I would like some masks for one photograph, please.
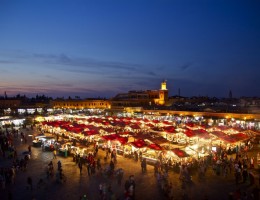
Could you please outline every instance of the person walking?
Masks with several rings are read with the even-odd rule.
[[[55,148],[53,151],[53,159],[56,159],[56,153],[57,153]]]
[[[111,159],[110,164],[110,168],[112,174],[114,171],[115,166],[113,161]]]
[[[27,178],[28,189],[32,189],[31,190],[33,189],[32,182],[32,178],[30,177]]]
[[[31,144],[30,146],[29,144],[28,149],[29,154],[31,154]]]
[[[121,186],[122,181],[124,172],[122,168],[121,168],[119,169],[118,169],[116,174],[117,180],[118,185]]]
[[[91,165],[88,161],[87,166],[88,177],[89,176],[91,175]]]
[[[100,158],[98,158],[97,162],[97,166],[98,172],[101,168],[101,165]]]
[[[135,198],[135,189],[136,185],[135,184],[134,175],[130,175],[129,178],[128,182],[128,186],[129,186],[127,190],[128,196],[129,198],[130,196],[130,199],[134,200]]]
[[[61,171],[62,169],[62,165],[60,159],[57,163],[58,167],[58,171]]]
[[[146,158],[144,158],[141,163],[142,172],[145,173],[147,168],[146,167],[147,163],[146,165]]]
[[[54,173],[54,170],[52,161],[50,161],[49,165],[48,163],[47,172],[47,177],[50,177],[48,176],[53,177]]]
[[[81,160],[78,164],[78,166],[80,170],[80,174],[82,174],[82,163]]]

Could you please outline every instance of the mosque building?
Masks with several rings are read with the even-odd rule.
[[[168,91],[165,79],[161,84],[161,88],[158,90],[151,90],[139,91],[133,90],[135,91],[130,91],[127,93],[121,93],[117,94],[114,98],[110,99],[112,109],[114,107],[132,107],[139,106],[158,105],[165,105],[168,100]]]
[[[137,107],[156,105],[165,105],[165,104],[168,100],[168,91],[166,83],[164,80],[161,84],[161,88],[158,90],[149,90],[141,91],[137,90],[133,91],[130,91],[126,93],[120,93],[118,94],[114,97],[108,100],[102,99],[67,99],[53,100],[51,103],[53,108],[62,108],[79,109],[94,108],[107,109],[114,108],[133,107]]]

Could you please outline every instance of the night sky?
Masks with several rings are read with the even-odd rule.
[[[146,90],[159,89],[162,81],[166,78],[170,96],[177,95],[179,87],[182,96],[192,96],[227,97],[231,89],[234,97],[249,96],[260,96],[260,1],[254,0],[206,0],[202,1],[196,0],[101,0],[69,0],[0,0],[0,97],[6,91],[8,96],[13,96],[17,94],[32,96],[37,94],[55,97],[112,97],[119,93],[126,92],[130,90]]]

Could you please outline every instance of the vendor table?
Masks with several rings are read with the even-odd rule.
[[[33,147],[41,147],[42,143],[41,141],[35,142],[37,141],[33,141]]]
[[[50,146],[46,146],[44,147],[45,151],[53,151],[54,149],[55,148]]]
[[[69,154],[68,150],[63,149],[59,149],[59,154],[64,157],[67,157]]]

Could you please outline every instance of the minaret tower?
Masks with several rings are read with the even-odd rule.
[[[164,105],[168,100],[168,91],[166,85],[166,80],[164,80],[161,84],[161,89],[159,91],[159,103],[160,105]]]
[[[229,99],[232,99],[232,91],[230,89],[229,94]]]

